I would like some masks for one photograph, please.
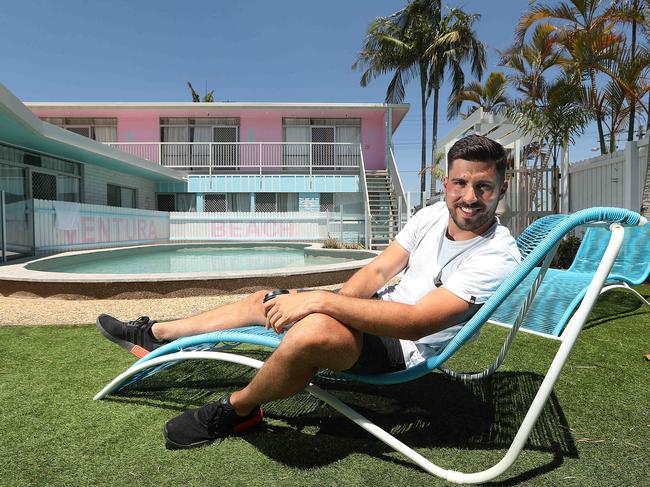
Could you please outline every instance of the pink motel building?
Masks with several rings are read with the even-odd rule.
[[[357,103],[250,103],[228,102],[205,103],[175,102],[148,103],[130,102],[20,102],[0,84],[0,185],[0,189],[34,199],[67,201],[98,205],[170,212],[225,213],[244,213],[329,212],[341,219],[360,214],[366,221],[376,248],[384,247],[399,228],[407,209],[392,147],[392,136],[409,110],[409,105]],[[62,171],[63,163],[29,164],[38,157],[68,162],[68,171]],[[31,134],[23,126],[31,126]]]

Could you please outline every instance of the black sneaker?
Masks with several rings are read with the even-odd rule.
[[[103,314],[96,319],[96,326],[100,333],[110,340],[126,349],[138,358],[142,358],[151,351],[170,342],[165,340],[159,340],[154,337],[151,331],[151,328],[155,322],[150,320],[147,316],[140,317],[133,321],[125,322],[119,320],[109,315]]]
[[[167,422],[164,428],[164,434],[167,449],[183,449],[194,448],[209,444],[219,439],[238,434],[260,423],[263,418],[263,410],[259,407],[254,409],[245,417],[238,416],[230,402],[228,396],[219,401],[206,404],[200,408],[187,411]]]

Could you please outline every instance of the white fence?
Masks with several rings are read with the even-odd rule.
[[[327,237],[329,220],[327,214],[319,212],[309,213],[290,212],[284,213],[258,212],[254,213],[242,212],[204,213],[176,212],[170,214],[170,241],[228,241],[237,240],[260,241],[323,240]]]
[[[323,170],[357,169],[361,167],[361,145],[356,143],[267,142],[234,142],[230,143],[172,142],[110,142],[105,144],[141,158],[169,167],[190,169],[231,170],[247,170],[262,173],[289,169],[293,171],[309,172]]]
[[[648,138],[638,141],[628,142],[624,150],[613,153],[576,162],[569,166],[569,211],[574,212],[581,209],[596,206],[610,206],[626,208],[636,211],[640,209],[647,162]]]
[[[165,242],[169,242],[169,217],[167,212],[74,203],[39,200],[34,200],[34,240],[35,254],[40,254],[83,249]]]
[[[346,242],[365,243],[365,222],[363,214],[344,214],[340,212],[212,212],[200,213],[166,212],[42,200],[34,200],[34,253],[38,255],[63,251],[179,241],[322,241],[330,237]]]

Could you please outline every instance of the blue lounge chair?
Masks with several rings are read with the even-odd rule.
[[[605,251],[609,238],[609,230],[602,226],[591,226],[587,229],[571,266],[568,270],[549,269],[526,316],[520,326],[522,330],[560,338],[570,317],[583,298],[593,275]],[[649,305],[648,301],[635,290],[630,287],[644,283],[650,274],[650,226],[625,227],[625,237],[623,245],[602,290],[601,294],[614,289],[620,289],[633,294],[642,302]],[[521,301],[528,293],[539,271],[538,268],[530,274],[495,311],[488,321],[501,325],[512,326],[515,322]]]
[[[527,229],[518,242],[525,259],[510,275],[493,295],[440,353],[415,366],[402,371],[375,375],[339,374],[345,378],[372,384],[395,384],[413,380],[439,369],[453,376],[468,379],[482,378],[493,373],[501,362],[548,268],[554,251],[565,234],[580,225],[595,222],[611,223],[609,242],[579,307],[569,322],[565,336],[515,437],[505,456],[494,466],[481,472],[465,473],[444,469],[434,464],[324,390],[312,384],[307,387],[307,391],[325,402],[388,445],[406,456],[429,473],[456,483],[479,483],[491,480],[509,468],[522,450],[531,431],[544,406],[592,307],[595,302],[621,248],[624,233],[622,225],[644,225],[646,220],[632,211],[609,208],[595,208],[568,215],[556,215],[538,220]],[[264,362],[238,354],[227,353],[228,349],[243,343],[275,348],[279,345],[282,337],[259,326],[254,326],[181,338],[150,353],[117,377],[96,395],[94,399],[100,399],[129,385],[181,361],[196,359],[213,359],[260,368]],[[519,318],[510,331],[496,361],[482,372],[471,374],[452,372],[443,365],[458,349],[472,337],[500,304],[522,283],[531,272],[538,274],[530,292],[520,304]]]

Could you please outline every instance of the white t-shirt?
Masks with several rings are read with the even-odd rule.
[[[493,226],[483,234],[470,240],[454,241],[446,237],[449,213],[445,202],[440,202],[422,209],[415,214],[396,237],[397,243],[410,253],[408,264],[401,281],[397,285],[384,288],[378,292],[379,297],[384,300],[409,304],[414,304],[425,295],[437,288],[436,280],[442,281],[442,287],[473,305],[479,305],[485,302],[522,259],[515,242],[508,229],[497,220]],[[435,354],[451,340],[466,322],[463,322],[415,341],[400,340],[407,366],[412,366]]]

